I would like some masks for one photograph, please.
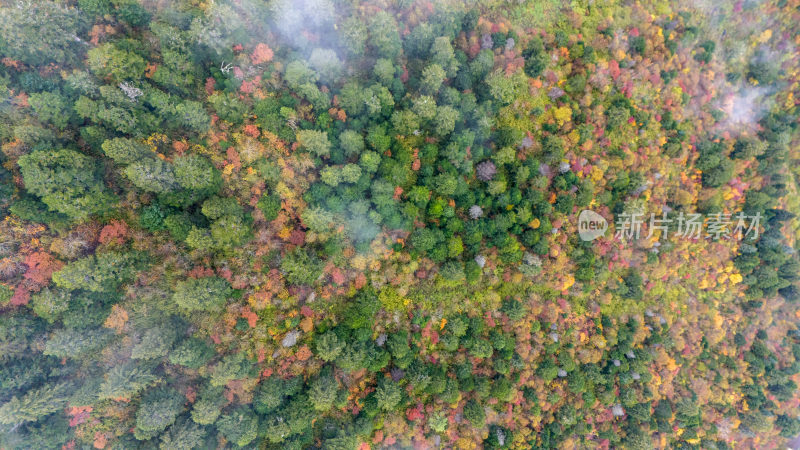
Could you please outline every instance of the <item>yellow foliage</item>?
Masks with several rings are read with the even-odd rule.
[[[563,126],[567,122],[571,121],[572,111],[568,106],[562,106],[553,110],[553,115],[559,126]]]
[[[564,281],[561,290],[563,291],[569,289],[575,283],[575,279],[573,275],[569,274]]]

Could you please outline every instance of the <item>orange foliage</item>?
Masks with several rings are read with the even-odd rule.
[[[125,239],[128,233],[128,228],[124,221],[113,220],[100,231],[99,241],[103,244],[111,244],[122,245],[125,243]]]
[[[108,438],[105,433],[99,432],[99,431],[95,433],[94,437],[93,446],[98,449],[102,449],[105,448],[108,442]]]
[[[300,327],[304,332],[309,333],[313,330],[313,319],[310,317],[305,317],[300,323]]]
[[[241,313],[242,318],[245,318],[251,328],[255,328],[258,320],[258,315],[254,312],[248,307],[244,307]]]
[[[26,256],[24,263],[28,268],[23,277],[32,282],[35,286],[40,287],[49,283],[52,273],[60,269],[64,264],[56,259],[48,253],[44,252],[35,252]]]
[[[129,318],[127,311],[119,305],[113,305],[111,312],[104,323],[104,327],[116,330],[119,333],[121,333],[123,329]]]
[[[245,134],[254,138],[258,138],[260,136],[260,132],[257,125],[251,124],[245,125],[244,130]]]
[[[226,152],[227,158],[230,163],[238,170],[242,167],[241,161],[238,153],[233,147],[229,147]]]
[[[301,361],[305,361],[309,359],[312,355],[311,351],[307,345],[304,345],[298,349],[295,355],[298,360]]]
[[[255,48],[253,52],[250,57],[253,64],[259,64],[271,61],[274,55],[274,54],[270,47],[263,43],[259,43]]]

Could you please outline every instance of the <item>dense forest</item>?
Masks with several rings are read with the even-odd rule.
[[[509,449],[684,449],[783,448],[800,434],[800,261],[795,249],[800,233],[800,110],[800,0],[673,1],[441,0],[112,0],[0,1],[0,449],[360,449],[396,448]],[[586,209],[608,221],[608,231],[592,241],[579,237],[579,214]],[[700,227],[695,235],[684,233],[690,217]]]

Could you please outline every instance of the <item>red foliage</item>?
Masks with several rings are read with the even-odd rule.
[[[229,282],[232,282],[233,274],[231,270],[227,268],[222,268],[217,270],[217,272],[219,276],[225,279]]]
[[[293,244],[298,246],[302,246],[305,241],[305,232],[304,232],[300,230],[293,230],[290,234],[289,238],[289,242]]]
[[[227,158],[230,163],[238,170],[242,167],[241,161],[238,153],[233,147],[229,147],[226,152]]]
[[[314,312],[312,309],[305,305],[303,305],[300,310],[300,314],[304,316],[305,317],[312,317],[314,316]]]
[[[187,273],[187,276],[191,278],[200,278],[209,277],[214,275],[213,269],[200,266],[196,266]]]
[[[93,409],[92,406],[79,406],[75,407],[70,407],[67,412],[72,418],[70,419],[69,426],[74,427],[85,422],[88,418],[90,414]]]
[[[241,313],[242,318],[245,318],[251,328],[255,328],[258,320],[258,315],[254,312],[248,307],[245,307]]]
[[[612,59],[609,63],[609,71],[612,78],[616,81],[616,80],[619,76],[621,72],[619,65],[617,61]]]
[[[24,263],[28,268],[23,276],[37,287],[41,287],[47,285],[51,279],[52,273],[60,269],[64,265],[48,253],[44,252],[35,252],[26,256]]]
[[[260,136],[260,132],[257,125],[251,124],[249,124],[244,127],[244,133],[249,136],[254,138],[258,138]]]
[[[340,285],[344,284],[346,280],[345,276],[342,270],[338,268],[334,268],[331,272],[332,279],[335,284]]]
[[[103,244],[112,244],[122,245],[125,243],[125,239],[128,233],[128,228],[124,221],[113,220],[100,231],[99,241]]]
[[[406,416],[407,420],[411,421],[415,421],[423,418],[424,417],[422,404],[418,404],[414,407],[406,410]]]
[[[189,402],[190,403],[194,403],[196,399],[197,395],[197,392],[195,388],[191,386],[188,386],[186,390],[185,396]]]
[[[250,56],[251,60],[253,64],[259,64],[271,61],[274,55],[274,54],[270,47],[263,43],[259,43],[255,48],[253,52]]]
[[[205,90],[208,95],[209,95],[213,94],[216,82],[216,80],[212,77],[208,77],[205,83]]]
[[[362,288],[366,283],[366,277],[363,273],[359,273],[356,277],[354,285],[355,288],[358,289]]]

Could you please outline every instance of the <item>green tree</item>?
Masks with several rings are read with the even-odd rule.
[[[328,138],[327,132],[312,130],[301,130],[297,132],[297,140],[301,147],[305,149],[314,155],[320,157],[326,157],[330,155],[331,144]]]
[[[231,250],[248,242],[252,237],[252,233],[249,221],[243,217],[238,215],[226,215],[213,222],[210,227],[210,233],[214,247],[224,250]]]
[[[32,296],[31,302],[33,306],[33,311],[39,316],[51,323],[58,319],[62,314],[69,309],[71,296],[69,291],[56,288],[52,289],[46,288]]]
[[[109,334],[108,330],[102,329],[79,330],[75,329],[58,329],[52,333],[45,344],[43,354],[51,356],[55,356],[61,358],[77,358],[98,350],[102,348],[108,341]]]
[[[460,113],[454,108],[450,106],[442,106],[437,108],[436,115],[434,119],[435,131],[438,136],[447,136],[454,131],[456,124],[460,118]]]
[[[475,400],[471,399],[464,404],[463,412],[464,418],[468,420],[475,428],[482,428],[485,424],[485,412],[483,406]]]
[[[135,359],[150,359],[159,358],[167,355],[177,338],[177,333],[172,323],[167,325],[151,328],[145,331],[142,335],[138,343],[134,345],[131,351],[131,357]]]
[[[178,281],[173,296],[173,300],[182,308],[188,311],[216,311],[221,309],[232,292],[230,285],[226,280],[215,276]]]
[[[423,69],[420,81],[420,91],[425,94],[432,95],[436,94],[439,90],[446,77],[446,72],[439,64],[431,64]]]
[[[309,398],[315,410],[323,412],[330,410],[336,400],[338,393],[338,383],[334,377],[330,375],[321,375],[311,382],[308,392]]]
[[[334,81],[340,76],[342,69],[342,63],[334,50],[328,49],[317,48],[313,49],[309,58],[309,63],[319,76],[322,83],[329,83]]]
[[[348,157],[359,155],[364,151],[365,146],[363,136],[355,130],[344,130],[339,136],[340,145],[344,151],[345,155]]]
[[[169,427],[167,431],[161,435],[159,446],[160,450],[190,450],[199,448],[203,445],[207,433],[206,429],[184,418],[177,421],[173,425]]]
[[[402,51],[402,44],[398,29],[397,23],[393,16],[385,11],[380,11],[371,18],[368,29],[370,38],[369,42],[375,49],[379,56],[390,60],[394,60],[399,56]]]
[[[311,285],[322,275],[323,263],[316,256],[309,254],[307,250],[301,248],[297,248],[287,253],[281,261],[280,266],[288,282],[299,285]]]
[[[211,123],[211,119],[201,103],[194,101],[183,101],[175,105],[174,116],[180,126],[198,133],[205,133],[209,128]]]
[[[89,256],[67,264],[63,268],[52,275],[53,280],[57,286],[71,290],[81,289],[96,292],[113,292],[122,284],[130,281],[142,266],[144,255],[134,252],[125,253],[110,251]]]
[[[317,357],[327,362],[331,362],[337,358],[344,348],[345,343],[341,341],[333,331],[327,331],[315,339],[315,344]]]
[[[197,399],[192,406],[191,415],[193,421],[198,424],[203,425],[210,425],[214,424],[220,415],[223,407],[228,402],[224,396],[224,387],[207,386],[200,391]]]
[[[214,194],[218,191],[222,183],[221,175],[218,171],[207,158],[199,155],[186,155],[177,157],[173,161],[175,180],[182,188],[192,190],[203,196]]]
[[[124,172],[128,179],[136,186],[144,191],[156,193],[168,193],[177,190],[178,188],[174,171],[170,164],[158,158],[145,158],[132,163],[125,168]]]
[[[105,154],[119,164],[130,164],[152,156],[152,153],[142,144],[132,139],[124,138],[113,138],[103,142],[102,147]]]
[[[127,80],[137,80],[141,78],[144,73],[146,66],[145,60],[140,56],[131,52],[117,48],[113,43],[105,43],[88,51],[87,58],[87,63],[91,71],[101,78],[106,78],[116,83],[123,82]]]
[[[143,390],[157,381],[158,377],[154,375],[148,366],[139,364],[135,362],[128,362],[128,363],[117,365],[110,369],[100,386],[99,395],[99,399],[103,400],[112,399],[130,399],[134,397]]]
[[[395,383],[385,378],[383,378],[376,389],[375,393],[379,408],[385,411],[392,411],[395,409],[402,399],[402,392],[399,386]]]
[[[4,54],[11,58],[35,66],[45,65],[52,62],[61,62],[70,64],[78,61],[83,43],[77,36],[83,33],[87,25],[80,11],[61,3],[52,1],[39,1],[20,4],[8,4],[0,9],[0,17],[4,17],[0,24],[0,40]]]
[[[143,397],[142,402],[137,409],[134,434],[137,439],[142,440],[148,440],[158,435],[175,421],[178,415],[182,412],[185,399],[183,395],[173,389],[166,387],[161,387],[156,389],[148,391]]]
[[[339,28],[340,30],[340,38],[346,50],[351,54],[357,56],[363,55],[368,34],[367,27],[365,23],[358,17],[354,16],[350,16],[343,21]]]
[[[40,387],[28,391],[21,397],[14,396],[9,400],[0,406],[0,424],[9,425],[15,425],[38,420],[40,418],[55,412],[66,407],[70,392],[74,388],[68,383],[60,383],[56,384],[46,384]]]
[[[183,340],[170,352],[169,357],[170,363],[187,367],[191,369],[196,369],[206,364],[215,354],[214,349],[201,339],[192,337]]]
[[[260,382],[254,396],[254,406],[257,411],[262,414],[274,411],[284,403],[287,397],[294,394],[300,389],[302,382],[299,377],[285,380],[277,376],[272,376],[265,379]]]
[[[98,166],[94,159],[72,150],[63,149],[54,151],[39,150],[20,157],[18,161],[27,190],[40,197],[48,207],[76,219],[85,219],[88,215],[101,213],[108,210],[115,201],[115,197],[103,186]]]
[[[237,353],[229,354],[225,356],[215,365],[211,374],[210,382],[212,386],[225,386],[229,381],[246,378],[250,373],[253,366],[252,363],[242,351]]]
[[[455,77],[459,68],[459,64],[456,58],[449,38],[445,36],[442,36],[435,38],[430,50],[430,61],[433,63],[438,65],[444,69],[448,78]]]
[[[240,447],[246,446],[256,439],[258,432],[259,422],[258,417],[250,408],[244,407],[239,407],[222,416],[216,423],[217,428],[225,439],[234,444]]]
[[[376,78],[385,86],[390,87],[394,79],[395,73],[395,67],[392,61],[388,59],[384,58],[379,58],[375,63],[373,67],[373,72]]]
[[[425,120],[431,120],[435,118],[437,113],[437,107],[435,99],[431,96],[423,95],[416,98],[412,101],[412,110],[421,118]]]
[[[28,101],[30,105],[36,113],[40,120],[51,123],[61,130],[65,129],[72,117],[72,104],[63,96],[55,92],[42,92],[31,94]]]

